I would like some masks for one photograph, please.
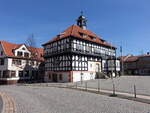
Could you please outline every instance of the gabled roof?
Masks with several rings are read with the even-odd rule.
[[[71,36],[85,40],[86,40],[100,44],[108,47],[117,48],[113,46],[104,40],[100,37],[98,36],[94,33],[89,30],[85,30],[76,25],[73,25],[71,26],[62,33],[51,40],[44,44],[43,45],[43,46],[55,41],[62,39],[66,37]],[[82,34],[86,35],[86,36],[85,38]]]
[[[25,45],[30,52],[34,54],[37,53],[37,54],[36,58],[33,58],[31,59],[44,60],[42,56],[43,56],[44,52],[44,49],[42,48],[35,48],[27,46],[24,44],[17,44],[11,43],[4,41],[0,41],[0,43],[2,46],[4,50],[4,54],[5,53],[7,57],[13,57],[20,58],[22,57],[15,56],[13,52],[14,50],[19,48],[23,45]]]
[[[125,61],[126,62],[133,62],[137,61],[140,56],[132,56],[128,57]]]
[[[138,56],[129,55],[125,56],[119,57],[120,60],[124,62],[134,62],[138,60],[141,56]]]

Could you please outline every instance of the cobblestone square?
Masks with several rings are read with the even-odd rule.
[[[97,94],[90,93],[86,92],[60,88],[31,86],[18,86],[15,85],[11,86],[1,86],[0,88],[0,92],[4,92],[13,98],[14,98],[17,109],[17,113],[148,113],[150,110],[150,105],[138,102],[122,99],[112,97],[104,96]]]

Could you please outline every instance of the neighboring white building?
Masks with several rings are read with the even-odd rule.
[[[118,73],[120,70],[115,68],[120,68],[119,65],[118,65],[114,64],[114,66],[119,66],[111,69],[113,69],[113,71],[108,71],[110,70],[108,59],[112,58],[115,59],[116,55],[116,47],[113,46],[94,33],[86,29],[86,19],[82,14],[77,20],[77,25],[73,25],[66,30],[62,33],[61,33],[51,40],[44,44],[43,43],[44,48],[45,68],[45,81],[48,82],[73,82],[85,80],[95,79],[100,72],[104,73],[109,74],[108,72]],[[118,61],[114,60],[113,59],[113,63],[117,63],[118,64]]]
[[[43,61],[43,49],[41,48],[37,48],[29,47],[24,44],[15,44],[4,41],[0,41],[0,84],[8,84],[15,83],[19,81],[25,81],[33,79],[38,79],[43,77],[39,77],[40,76],[43,74],[44,77],[44,73],[42,71],[42,69],[40,72],[38,71],[39,67]]]

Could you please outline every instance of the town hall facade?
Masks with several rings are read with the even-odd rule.
[[[45,81],[48,82],[74,82],[78,81],[94,79],[97,77],[97,73],[105,73],[106,75],[110,75],[110,73],[116,75],[119,73],[120,69],[120,65],[119,60],[116,60],[116,47],[113,46],[103,39],[87,29],[87,22],[86,18],[82,15],[77,19],[77,25],[73,25],[68,28],[68,29],[61,33],[51,40],[44,44],[43,45],[44,49],[45,67]]]

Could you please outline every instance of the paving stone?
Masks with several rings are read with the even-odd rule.
[[[58,88],[49,87],[31,86],[1,86],[0,91],[6,92],[7,93],[15,99],[17,109],[17,113],[146,113],[150,112],[150,105],[133,101],[122,99],[111,97],[96,94],[85,92],[68,89]]]

